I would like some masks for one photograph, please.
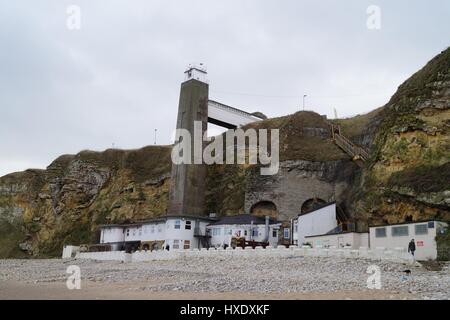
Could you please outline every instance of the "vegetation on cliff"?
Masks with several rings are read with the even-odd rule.
[[[29,170],[23,173],[15,173],[0,178],[0,244],[2,248],[0,256],[23,256],[25,251],[40,256],[49,256],[60,255],[63,243],[83,243],[98,241],[98,225],[106,223],[113,223],[159,216],[166,211],[171,163],[170,158],[171,146],[151,146],[136,150],[107,150],[103,152],[83,151],[76,155],[64,155],[55,160],[45,171]]]
[[[166,212],[170,179],[171,163],[170,158],[171,146],[150,146],[137,150],[120,150],[110,149],[103,152],[83,151],[75,155],[65,155],[58,158],[44,170],[29,170],[0,177],[0,257],[47,256],[59,256],[63,243],[80,243],[97,241],[99,224],[118,223],[160,216]],[[450,49],[446,49],[401,85],[387,104],[367,114],[347,119],[332,120],[341,126],[343,134],[355,142],[371,149],[371,157],[361,175],[357,172],[349,173],[355,183],[353,191],[346,193],[347,210],[364,226],[371,222],[397,222],[430,218],[450,220],[450,166]],[[280,161],[302,160],[312,162],[351,161],[348,155],[336,146],[330,138],[327,120],[314,112],[299,112],[292,115],[265,120],[247,125],[244,129],[280,129]],[[245,195],[259,168],[245,165],[213,165],[208,168],[206,195],[207,211],[222,214],[243,213]]]
[[[401,222],[407,219],[420,220],[430,218],[450,220],[450,189],[449,180],[450,140],[450,48],[433,58],[429,63],[403,83],[385,106],[377,112],[378,124],[371,147],[371,158],[361,180],[361,188],[355,191],[357,200],[357,210],[363,219],[375,222]]]

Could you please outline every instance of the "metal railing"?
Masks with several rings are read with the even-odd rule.
[[[361,160],[366,161],[369,157],[369,153],[362,147],[357,145],[352,142],[347,138],[341,134],[341,131],[340,126],[336,125],[330,123],[330,128],[333,140],[337,145],[353,158],[356,157],[360,158]]]

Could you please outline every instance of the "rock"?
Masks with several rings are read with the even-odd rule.
[[[20,242],[19,247],[22,251],[32,253],[32,244],[28,242],[24,242],[26,243],[21,243]]]

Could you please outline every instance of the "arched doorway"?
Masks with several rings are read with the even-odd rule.
[[[251,210],[250,208],[250,213],[257,216],[269,216],[275,218],[277,218],[278,214],[278,211],[276,205],[271,201],[261,201],[252,205]]]
[[[301,208],[301,212],[302,214],[309,211],[313,210],[327,203],[325,200],[318,198],[312,198],[307,200],[302,204]]]

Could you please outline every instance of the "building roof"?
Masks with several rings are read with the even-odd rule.
[[[227,109],[236,113],[241,114],[246,116],[251,117],[257,118],[261,120],[264,120],[264,118],[262,117],[260,112],[256,112],[250,113],[240,109],[224,104],[214,100],[208,100],[208,102],[224,109]]]
[[[263,224],[265,224],[265,217],[263,216],[258,216],[247,214],[240,214],[242,215],[225,216],[220,219],[220,220],[209,224],[209,226],[214,225],[233,225],[238,224],[245,225],[249,225],[253,222],[254,225]],[[278,223],[277,220],[273,219],[274,218],[269,218],[269,224],[274,224]]]
[[[331,205],[336,204],[336,201],[332,201],[327,203],[319,204],[314,205],[314,208],[299,214],[298,215],[298,216],[302,216],[316,211],[323,208],[327,207]]]
[[[213,221],[217,221],[217,218],[212,218],[203,216],[187,215],[165,215],[160,217],[151,219],[142,220],[134,222],[121,224],[106,224],[100,225],[97,227],[102,228],[124,227],[130,227],[141,226],[141,225],[149,223],[164,222],[168,219],[191,219],[196,220]]]

